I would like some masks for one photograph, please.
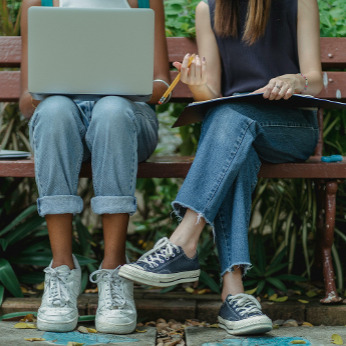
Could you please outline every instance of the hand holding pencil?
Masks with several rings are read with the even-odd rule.
[[[167,98],[173,90],[179,81],[181,77],[181,72],[179,72],[176,77],[173,81],[169,87],[163,95],[158,102],[158,104],[163,104]],[[195,54],[193,54],[189,57],[187,67],[191,67],[190,66],[195,57]]]

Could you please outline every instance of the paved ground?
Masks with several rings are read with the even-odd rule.
[[[139,329],[144,332],[137,332],[132,334],[121,336],[109,334],[103,334],[99,333],[95,334],[83,334],[77,331],[66,333],[59,333],[45,332],[34,329],[15,329],[14,326],[17,322],[0,322],[0,346],[31,346],[66,345],[69,341],[73,341],[83,343],[83,346],[92,345],[122,345],[155,346],[156,334],[156,329],[153,327],[147,327]],[[31,342],[24,340],[28,338],[42,338],[47,341],[35,341]]]
[[[346,326],[339,326],[331,327],[321,326],[319,327],[283,327],[274,330],[264,336],[238,337],[233,336],[218,328],[194,327],[189,327],[185,329],[186,341],[186,346],[258,346],[262,345],[281,346],[291,346],[293,340],[297,340],[304,341],[306,346],[318,346],[333,345],[331,338],[333,334],[338,334],[344,341],[346,345]],[[154,346],[156,343],[156,331],[154,327],[148,327],[137,329],[143,331],[124,336],[120,336],[108,334],[82,334],[77,331],[66,333],[52,333],[39,331],[35,329],[14,329],[15,322],[0,322],[0,346],[31,346],[66,345],[70,340],[85,344],[82,346],[93,345],[103,346],[110,345],[115,345]],[[25,340],[25,338],[43,338],[47,341],[38,341],[30,342]]]
[[[331,327],[321,326],[319,327],[283,327],[274,330],[264,336],[240,337],[236,337],[229,334],[222,329],[216,328],[208,328],[190,327],[185,330],[187,346],[244,346],[258,346],[262,345],[283,346],[291,346],[293,340],[300,340],[305,341],[305,345],[319,346],[334,345],[331,341],[331,337],[334,333],[340,335],[346,345],[346,326]]]
[[[216,322],[221,303],[219,296],[210,294],[206,295],[193,295],[185,293],[170,293],[162,294],[154,290],[135,290],[135,298],[138,315],[138,322],[154,321],[159,318],[172,319],[183,321],[187,319],[195,319],[212,323]],[[278,302],[262,301],[263,312],[267,314],[273,321],[278,320],[283,320],[294,319],[300,322],[309,322],[315,326],[322,325],[332,326],[337,325],[342,326],[346,325],[346,304],[332,305],[324,305],[320,304],[318,298],[312,299],[304,297],[296,297],[284,302]],[[37,311],[41,301],[41,298],[6,298],[0,308],[0,316],[9,313],[21,311]],[[97,306],[97,294],[82,294],[79,299],[79,312],[81,316],[86,315],[95,315]],[[298,299],[303,299],[310,302],[306,304],[299,302]]]
[[[318,346],[323,345],[333,345],[330,338],[334,334],[338,334],[342,337],[344,346],[346,343],[346,304],[334,305],[323,305],[319,303],[318,299],[310,300],[308,304],[304,304],[292,298],[288,301],[281,303],[275,303],[266,301],[262,302],[263,310],[273,321],[294,319],[300,324],[304,322],[310,322],[315,327],[281,327],[272,331],[265,338],[233,337],[220,328],[190,327],[185,329],[186,346],[217,346],[246,345],[250,346],[261,345],[272,345],[281,346],[292,345],[291,340],[304,339],[306,345]],[[179,321],[192,320],[205,321],[211,324],[215,324],[220,304],[219,296],[209,295],[204,296],[172,293],[163,295],[153,290],[147,291],[135,291],[138,314],[138,322],[155,321],[159,318],[172,319]],[[93,345],[123,345],[154,346],[156,342],[156,329],[152,327],[145,327],[146,332],[142,333],[138,332],[130,335],[120,336],[101,334],[80,334],[79,332],[54,334],[41,332],[35,329],[14,329],[15,322],[4,322],[0,323],[0,346],[31,346],[65,345],[75,337],[80,342],[84,342],[84,346]],[[6,298],[0,309],[0,315],[21,311],[37,311],[40,303],[40,298]],[[97,295],[83,294],[79,300],[79,307],[80,315],[94,315],[97,307]],[[31,337],[40,337],[49,340],[59,340],[55,342],[42,341],[32,342],[23,340]],[[86,322],[80,322],[79,325],[87,325]]]

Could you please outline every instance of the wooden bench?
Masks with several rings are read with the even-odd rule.
[[[323,110],[319,110],[318,117],[321,130],[319,141],[314,155],[307,162],[301,163],[273,164],[263,164],[259,173],[259,177],[268,178],[307,178],[316,180],[319,205],[317,225],[318,229],[318,246],[317,257],[319,261],[319,265],[323,267],[323,272],[326,297],[320,301],[323,303],[335,303],[341,300],[337,293],[334,278],[334,273],[331,255],[331,248],[333,243],[336,205],[336,195],[338,186],[346,177],[346,156],[342,162],[332,163],[320,162],[323,148],[323,135],[322,131],[323,115]],[[318,97],[346,102],[346,73],[341,70],[346,68],[346,49],[346,38],[321,38],[321,55],[324,74],[325,88]],[[20,73],[19,69],[21,61],[21,37],[0,37],[0,67],[8,67],[17,69],[0,71],[0,101],[18,102],[20,94]],[[147,162],[139,163],[138,177],[146,178],[153,177],[163,178],[176,177],[184,178],[189,170],[193,157],[176,157],[153,157]],[[31,158],[26,160],[0,160],[0,177],[34,177],[34,162]],[[196,46],[194,41],[187,38],[176,37],[167,39],[168,43],[170,63],[174,61],[181,61],[186,52],[196,52]],[[190,102],[192,98],[188,88],[180,82],[173,93],[171,102]],[[82,169],[81,176],[86,177],[91,177],[91,169],[90,164],[84,164]],[[172,81],[177,72],[171,71]],[[338,68],[342,71],[334,71]]]

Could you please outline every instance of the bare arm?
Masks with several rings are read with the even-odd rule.
[[[295,93],[299,93],[311,95],[317,95],[321,90],[323,86],[320,56],[319,14],[317,0],[298,0],[298,16],[297,35],[299,62],[301,74],[288,74],[271,79],[267,85],[254,92],[263,92],[265,98],[274,99],[278,100],[282,98],[287,99]]]
[[[22,7],[21,28],[22,42],[21,77],[21,94],[19,102],[19,106],[22,113],[25,117],[30,118],[34,112],[35,108],[39,102],[35,100],[32,100],[30,93],[28,91],[28,54],[27,47],[28,49],[27,26],[27,14],[29,7],[34,6],[41,6],[41,0],[23,0]]]
[[[155,12],[155,33],[154,68],[154,80],[156,79],[165,80],[169,85],[170,81],[169,67],[168,58],[167,43],[165,35],[165,25],[164,6],[162,0],[150,0],[150,6]],[[153,82],[153,94],[151,99],[148,103],[157,103],[168,87],[163,82]]]
[[[181,81],[188,85],[196,101],[201,101],[220,97],[221,87],[221,66],[219,52],[214,33],[212,30],[210,22],[209,6],[205,2],[200,2],[196,8],[196,35],[198,50],[198,54],[188,68],[189,55],[185,56],[182,64],[178,63],[173,64],[181,71]]]

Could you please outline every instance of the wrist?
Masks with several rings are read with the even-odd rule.
[[[298,75],[300,78],[301,83],[302,81],[301,86],[302,84],[301,88],[301,92],[306,92],[308,88],[308,78],[303,73],[299,73]]]

